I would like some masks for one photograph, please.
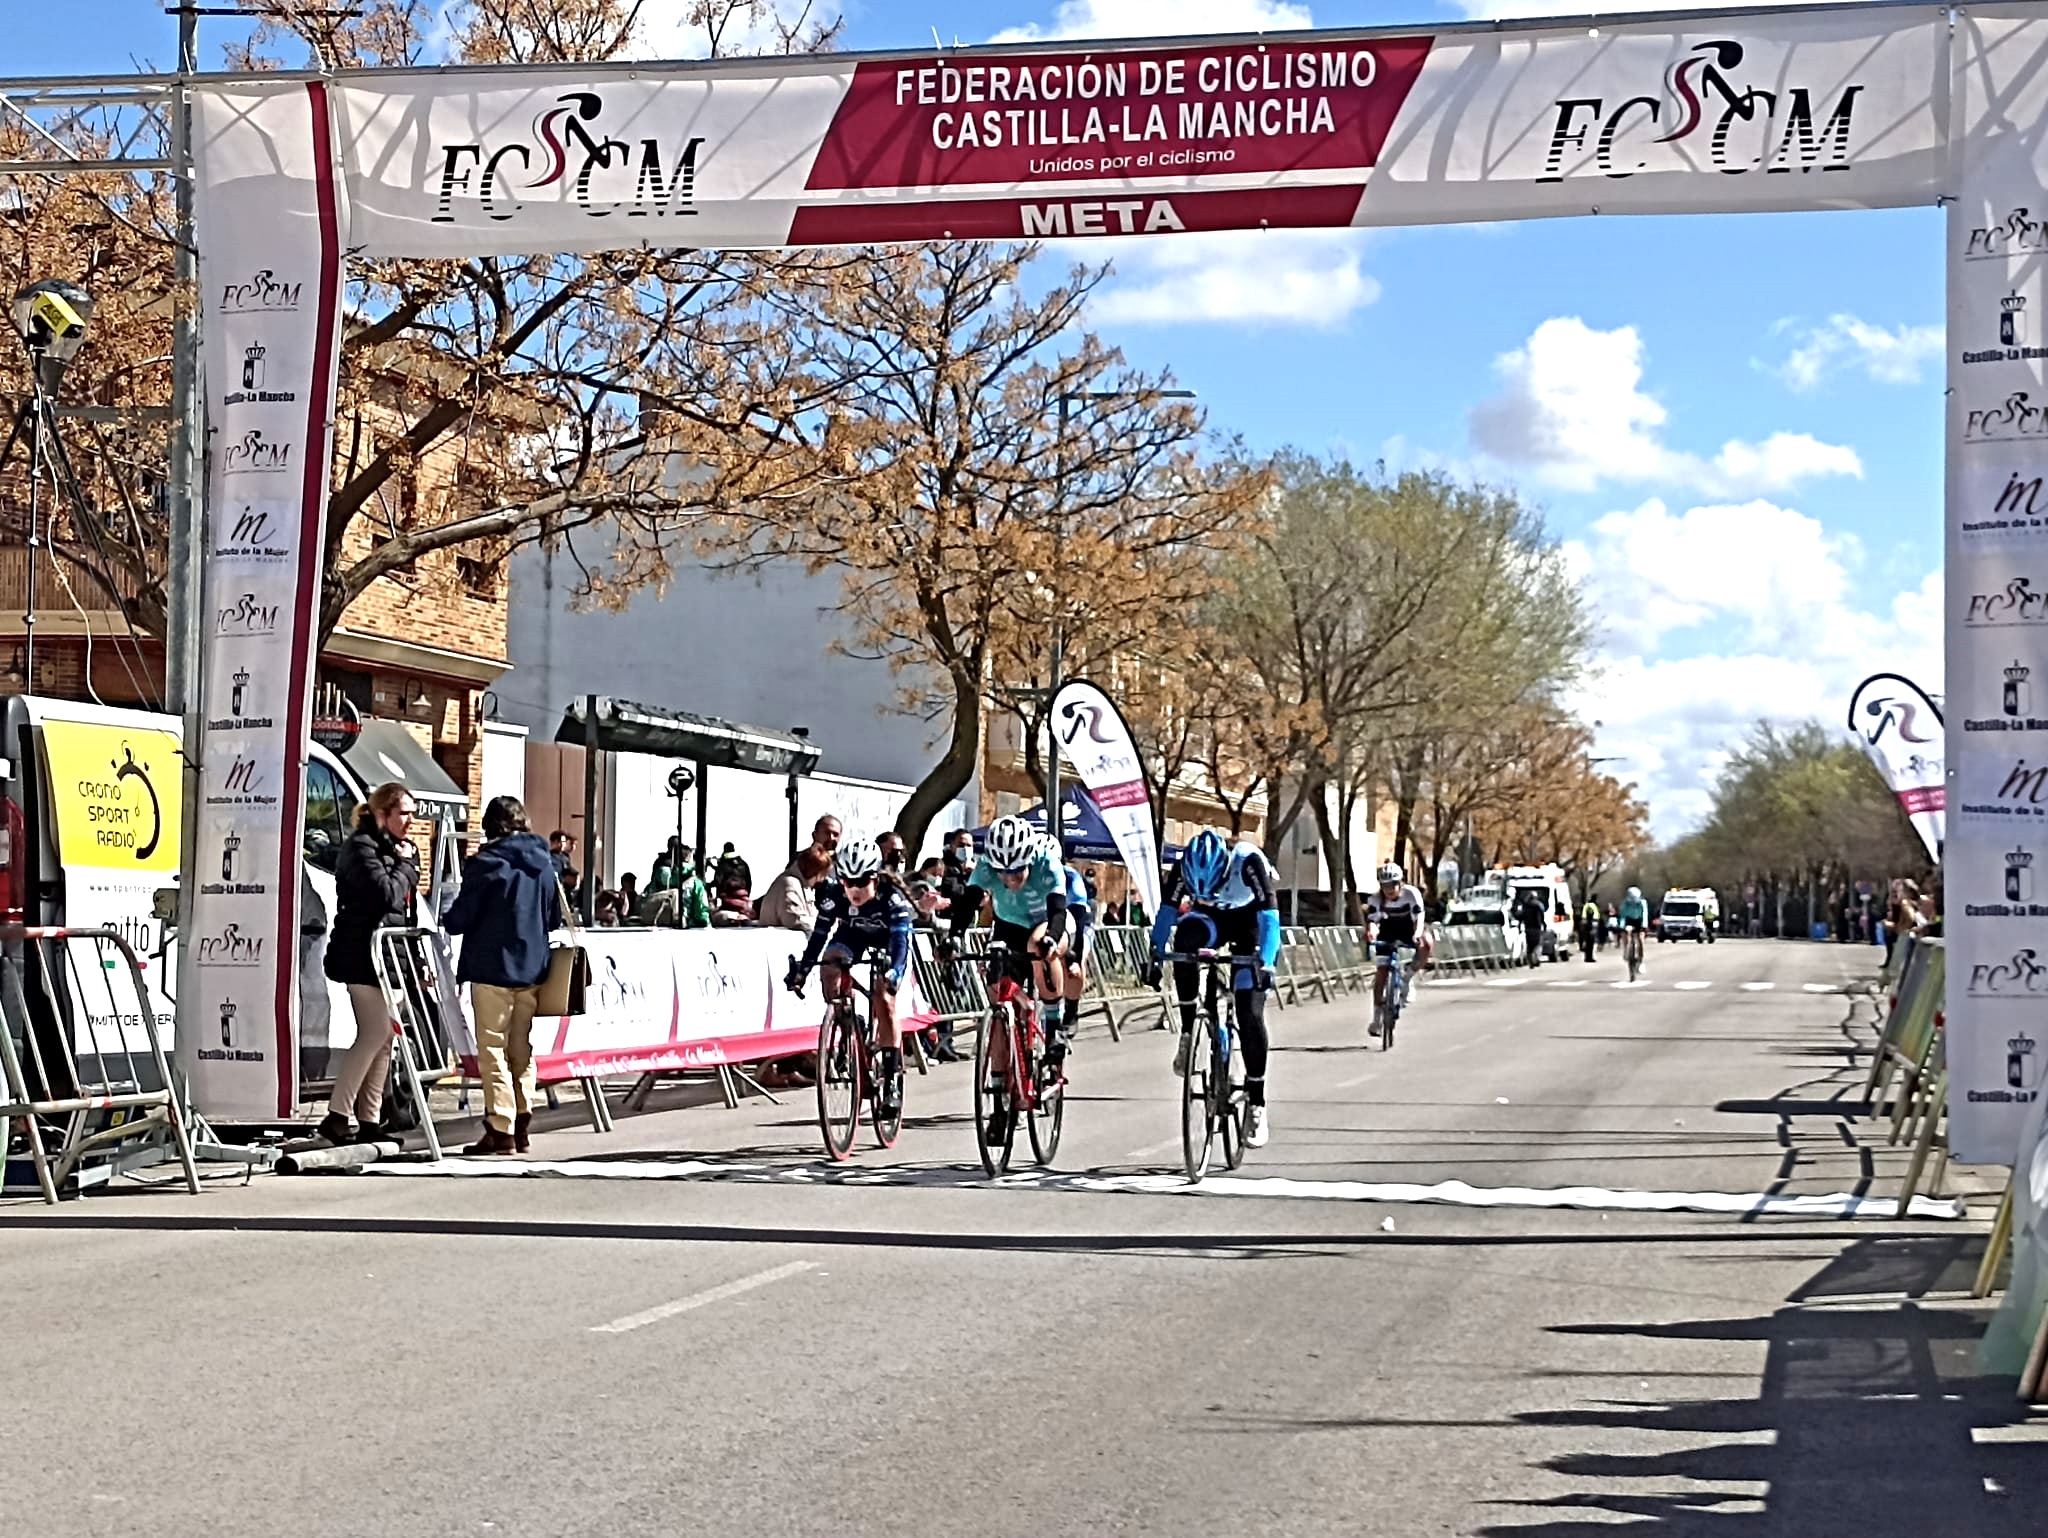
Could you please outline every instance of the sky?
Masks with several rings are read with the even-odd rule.
[[[1682,834],[1704,815],[1716,769],[1757,719],[1842,721],[1851,689],[1867,673],[1890,668],[1940,692],[1943,288],[1939,213],[1932,208],[1877,212],[1566,220],[1377,231],[1256,233],[1086,241],[1048,258],[1114,262],[1089,323],[1138,366],[1168,369],[1199,396],[1213,426],[1267,450],[1288,445],[1396,469],[1426,466],[1512,488],[1537,508],[1583,578],[1600,631],[1597,666],[1572,703],[1597,729],[1606,769],[1638,785],[1660,838]],[[1585,9],[1520,0],[839,0],[848,48],[896,48],[1026,37],[1113,36],[1431,22]],[[24,29],[9,36],[8,74],[113,72],[171,58],[174,34],[158,0],[68,0],[66,29]],[[671,53],[686,0],[648,0],[650,54]],[[233,23],[207,22],[203,63],[216,68]]]

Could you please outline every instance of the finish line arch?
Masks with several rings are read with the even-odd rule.
[[[1960,730],[1949,757],[1949,1032],[1955,1158],[2009,1164],[2039,1085],[2024,1019],[2048,996],[2048,971],[2012,965],[2047,930],[2048,908],[2004,902],[2007,846],[2048,834],[2048,723],[2001,710],[2005,671],[2048,662],[2043,616],[1988,622],[1972,595],[1999,593],[2048,551],[2048,338],[2043,274],[2048,208],[2048,2],[1965,8],[1918,4],[1682,13],[1603,19],[720,61],[201,77],[192,91],[209,455],[205,559],[210,596],[250,593],[285,617],[267,634],[211,625],[202,639],[199,870],[212,869],[231,829],[260,857],[234,887],[200,887],[192,897],[191,1018],[212,1018],[228,998],[275,1028],[261,1039],[199,1054],[192,1083],[201,1110],[230,1120],[290,1115],[295,1098],[301,746],[310,718],[344,257],[435,258],[690,246],[741,248],[1443,223],[1625,213],[1754,212],[1948,205],[1947,701]]]

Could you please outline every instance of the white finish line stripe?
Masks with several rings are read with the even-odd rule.
[[[1711,982],[1702,980],[1686,980],[1677,982],[1673,985],[1675,989],[1682,991],[1691,991],[1702,990],[1712,987]]]
[[[853,1168],[835,1165],[784,1165],[696,1160],[509,1161],[451,1158],[437,1163],[377,1163],[365,1167],[364,1174],[427,1177],[569,1178],[627,1180],[708,1180],[805,1185],[858,1185],[947,1189],[989,1188],[1082,1193],[1297,1199],[1350,1202],[1664,1212],[1684,1211],[1765,1216],[1888,1219],[1899,1215],[1894,1199],[1859,1197],[1849,1193],[1791,1196],[1760,1193],[1639,1191],[1598,1188],[1485,1188],[1454,1180],[1431,1184],[1215,1176],[1190,1186],[1180,1174],[1113,1175],[1028,1171],[988,1181],[978,1168]],[[1962,1201],[1916,1196],[1903,1216],[1956,1221],[1968,1215]],[[786,1267],[663,1307],[673,1313],[794,1272]]]
[[[795,1276],[815,1268],[815,1262],[796,1261],[748,1276],[590,1328],[592,1333],[622,1334]]]
[[[1774,990],[1776,984],[1766,981],[1764,982],[1746,982],[1739,985],[1742,991],[1758,992]]]

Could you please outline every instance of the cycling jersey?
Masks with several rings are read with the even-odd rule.
[[[1050,937],[1056,940],[1063,932],[1068,904],[1066,867],[1041,850],[1034,853],[1020,887],[1013,891],[984,855],[978,862],[969,883],[987,894],[997,920],[1028,930],[1045,923]]]
[[[1404,883],[1393,896],[1386,896],[1380,888],[1367,895],[1365,906],[1366,919],[1373,926],[1375,938],[1381,942],[1396,941],[1411,943],[1419,937],[1425,914],[1424,900],[1416,886]]]
[[[818,917],[800,964],[802,974],[810,973],[829,943],[857,958],[870,949],[886,951],[890,962],[889,981],[892,988],[900,984],[909,964],[915,910],[899,888],[892,883],[878,882],[876,891],[865,903],[853,904],[840,881],[829,880],[818,887]]]
[[[1232,848],[1229,866],[1214,899],[1196,899],[1187,888],[1178,865],[1172,873],[1151,935],[1154,956],[1165,954],[1186,903],[1189,913],[1199,913],[1214,921],[1219,939],[1243,933],[1243,918],[1252,916],[1254,940],[1249,944],[1234,940],[1229,949],[1238,954],[1251,954],[1254,947],[1263,967],[1270,969],[1278,962],[1281,934],[1277,902],[1277,878],[1262,852],[1247,840]]]
[[[1648,920],[1648,909],[1646,900],[1638,898],[1624,898],[1620,906],[1620,918],[1623,926],[1646,927]]]

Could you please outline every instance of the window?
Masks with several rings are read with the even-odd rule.
[[[457,554],[455,563],[457,574],[465,589],[473,596],[489,599],[498,596],[502,567],[501,563],[483,558]]]
[[[306,811],[303,850],[308,862],[328,873],[335,871],[341,847],[354,820],[356,798],[346,784],[325,762],[314,759],[308,762],[306,780]]]

